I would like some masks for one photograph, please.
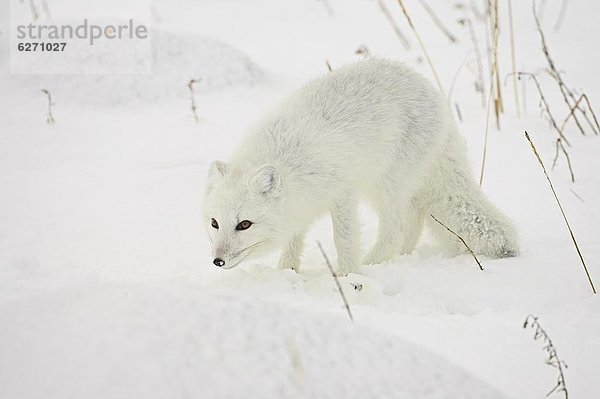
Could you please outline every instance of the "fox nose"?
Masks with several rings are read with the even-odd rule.
[[[215,258],[213,262],[213,264],[219,267],[221,267],[225,265],[225,261],[220,258]]]

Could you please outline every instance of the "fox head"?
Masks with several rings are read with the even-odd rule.
[[[271,165],[264,165],[254,170],[239,170],[219,161],[214,161],[209,169],[205,200],[204,221],[211,245],[213,264],[227,270],[234,267],[243,260],[252,258],[265,253],[275,248],[280,237],[282,220],[282,179],[276,168]]]

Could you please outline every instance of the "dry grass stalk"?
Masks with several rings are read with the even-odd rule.
[[[459,24],[467,26],[472,44],[474,52],[476,57],[477,67],[477,79],[475,85],[475,90],[481,94],[482,107],[485,108],[486,101],[485,100],[485,96],[483,72],[483,67],[481,58],[481,54],[479,48],[476,35],[473,26],[472,21],[468,18],[464,18],[459,20]]]
[[[562,140],[570,147],[570,143],[564,135],[562,129],[558,127],[558,125],[551,111],[548,103],[544,95],[539,82],[536,75],[532,73],[522,72],[517,73],[519,80],[524,76],[528,77],[533,80],[540,96],[541,103],[543,106],[542,110],[546,113],[550,121],[552,126],[557,132]]]
[[[55,121],[53,114],[53,110],[54,102],[53,102],[51,93],[46,89],[42,89],[41,92],[45,93],[47,97],[48,104],[47,109],[47,113],[46,122],[49,124],[53,124]]]
[[[481,12],[478,7],[473,0],[470,0],[469,3],[469,7],[471,10],[473,14],[478,20],[483,21],[485,18],[485,12]]]
[[[492,64],[491,79],[494,83],[494,107],[496,119],[496,125],[499,130],[500,128],[500,115],[503,111],[503,105],[500,82],[499,74],[498,51],[499,37],[498,4],[498,0],[492,0],[493,2],[490,8],[490,18],[493,23],[492,36],[492,56],[493,60]]]
[[[320,242],[317,240],[317,244],[324,258],[328,268],[337,286],[338,290],[347,312],[349,318],[353,322],[353,316],[350,307],[338,278],[338,277],[334,271],[332,266]],[[362,290],[362,285],[361,288]]]
[[[453,76],[450,86],[447,99],[448,99],[448,103],[451,103],[453,90],[456,82],[463,68],[468,64],[470,60],[468,56],[467,56],[459,66]]]
[[[586,275],[588,281],[591,287],[593,293],[596,294],[596,290],[590,275],[588,269],[573,232],[567,218],[559,199],[554,189],[553,185],[539,154],[536,148],[527,131],[525,131],[525,135],[538,161],[549,184],[550,188],[557,203],[570,235],[572,241],[575,247],[581,262]]]
[[[512,0],[507,0],[508,4],[509,24],[510,39],[511,51],[511,59],[513,79],[513,87],[515,103],[516,111],[518,119],[521,117],[521,110],[518,93],[518,88],[516,70],[515,40],[514,39],[514,28],[512,8]]]
[[[483,23],[485,28],[485,32],[484,36],[485,40],[485,51],[487,63],[488,70],[491,74],[493,62],[492,61],[492,47],[491,42],[492,32],[491,27],[490,6],[489,1],[491,0],[486,0],[485,3],[487,7],[485,12],[484,17]]]
[[[560,151],[564,154],[567,161],[568,166],[572,182],[574,183],[575,182],[575,178],[570,158],[564,146],[560,137],[556,139],[556,149],[555,156],[553,162],[552,168],[551,168],[553,171],[557,163],[559,155],[559,151]]]
[[[450,42],[455,43],[459,41],[442,22],[434,11],[425,0],[419,0],[421,5],[441,32],[447,37]]]
[[[438,223],[457,238],[459,239],[468,251],[472,256],[477,264],[480,270],[484,270],[481,263],[475,254],[462,237],[448,227],[434,216],[431,213],[430,216]]]
[[[436,71],[432,61],[421,38],[412,21],[404,5],[403,0],[398,0],[399,6],[400,6],[405,17],[410,27],[415,35],[423,53],[424,54],[431,69],[435,79],[441,92],[444,93],[444,90],[438,75]]]
[[[332,72],[333,69],[332,68],[330,63],[328,59],[325,59],[326,67],[327,65],[328,72]]]
[[[566,363],[560,359],[551,339],[539,323],[538,318],[530,314],[526,318],[523,325],[524,329],[528,327],[534,329],[534,340],[542,340],[544,344],[543,350],[547,353],[548,357],[546,361],[546,364],[557,369],[558,373],[557,382],[555,386],[545,395],[548,396],[556,392],[564,394],[564,398],[568,399],[569,396],[565,382],[564,371],[567,367]]]
[[[187,86],[190,92],[191,106],[192,111],[194,118],[196,122],[199,122],[199,117],[197,113],[197,106],[195,98],[195,94],[194,85],[202,80],[200,79],[192,79],[188,82]]]
[[[534,2],[533,11],[536,27],[540,35],[542,46],[542,50],[548,64],[550,76],[556,81],[562,96],[567,106],[570,110],[573,108],[581,113],[595,134],[600,134],[600,126],[594,115],[594,125],[589,118],[585,108],[581,108],[573,91],[567,86],[558,70],[554,61],[550,54],[548,45],[537,14]],[[572,112],[572,116],[578,128],[583,135],[586,135],[585,131],[577,117],[576,112]],[[588,105],[591,113],[594,113],[590,105]]]
[[[409,41],[401,30],[383,1],[384,0],[377,0],[378,5],[381,11],[384,15],[391,26],[394,32],[404,47],[407,51],[412,47]]]

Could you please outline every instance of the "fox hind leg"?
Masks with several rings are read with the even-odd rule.
[[[378,232],[376,241],[371,249],[363,259],[363,264],[378,264],[388,260],[398,253],[410,253],[415,247],[421,234],[423,223],[423,215],[419,208],[411,201],[402,200],[400,196],[390,196],[384,200],[377,203],[375,209],[378,216]]]

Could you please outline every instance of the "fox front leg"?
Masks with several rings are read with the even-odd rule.
[[[338,266],[336,273],[342,277],[350,273],[359,273],[358,260],[358,247],[359,245],[357,211],[357,202],[355,196],[351,194],[339,200],[335,203],[331,212],[331,216],[333,227],[334,240],[337,252]]]
[[[299,273],[300,269],[300,256],[302,252],[304,245],[304,239],[305,233],[301,232],[294,235],[290,241],[284,246],[278,265],[280,269],[292,269]]]

